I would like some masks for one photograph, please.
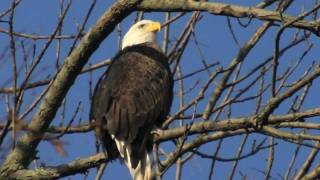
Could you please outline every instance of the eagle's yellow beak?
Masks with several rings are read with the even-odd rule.
[[[161,27],[161,24],[159,22],[156,22],[148,24],[146,28],[147,30],[147,31],[151,32],[155,32],[160,31]]]

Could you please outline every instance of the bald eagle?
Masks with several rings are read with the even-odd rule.
[[[110,159],[114,159],[120,156],[128,167],[134,180],[148,180],[151,176],[151,158],[149,154],[152,149],[152,137],[151,132],[155,127],[160,126],[165,118],[169,113],[173,97],[173,78],[169,66],[167,57],[161,50],[156,42],[156,34],[160,29],[160,23],[148,20],[142,20],[133,25],[125,35],[122,42],[122,48],[113,59],[112,63],[107,70],[102,76],[96,85],[92,100],[90,118],[96,122],[96,134],[100,139]]]

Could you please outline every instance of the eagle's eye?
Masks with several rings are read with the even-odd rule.
[[[141,24],[137,27],[139,28],[143,28],[145,25],[146,24]]]

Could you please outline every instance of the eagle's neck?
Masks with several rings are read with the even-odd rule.
[[[163,52],[158,43],[154,42],[143,42],[145,43],[136,44],[128,46],[127,45],[124,49],[123,47],[122,50],[129,49],[136,47],[145,47],[152,48],[159,52],[163,53]]]

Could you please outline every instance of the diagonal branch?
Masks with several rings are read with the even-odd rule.
[[[118,23],[132,12],[133,8],[140,0],[122,0],[116,2],[111,8],[102,15],[95,26],[91,28],[74,51],[67,57],[63,66],[49,85],[49,89],[38,111],[33,118],[29,126],[30,130],[20,138],[15,149],[9,154],[0,169],[0,176],[5,176],[20,169],[28,167],[29,163],[34,159],[36,152],[35,150],[37,147],[46,130],[49,126],[62,102],[63,99],[93,52],[98,48],[100,44],[113,30]]]

